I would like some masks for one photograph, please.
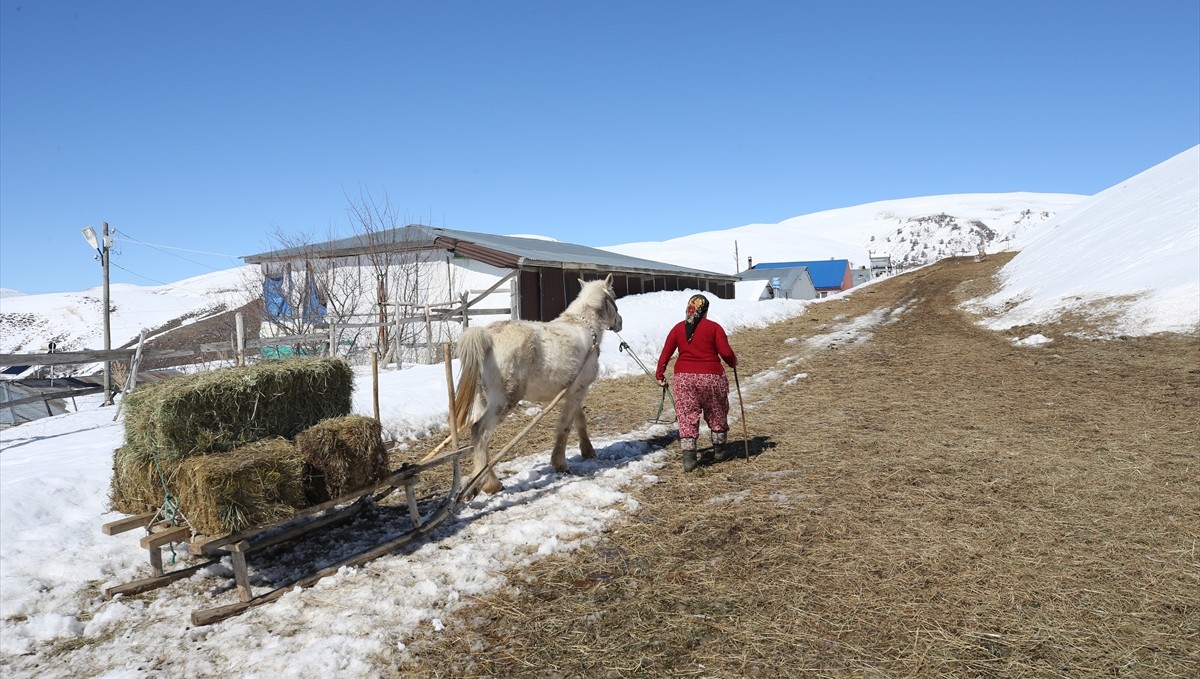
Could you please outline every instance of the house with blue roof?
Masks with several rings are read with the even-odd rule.
[[[826,260],[768,263],[760,263],[752,265],[750,269],[739,274],[744,278],[752,272],[757,272],[756,276],[774,270],[793,270],[801,267],[806,269],[817,298],[823,298],[831,294],[850,289],[854,284],[850,263],[848,259],[831,259]]]

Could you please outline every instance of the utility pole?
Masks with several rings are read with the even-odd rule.
[[[110,304],[109,267],[111,240],[108,222],[102,222],[102,243],[101,258],[103,274],[103,322],[104,348],[106,352],[111,350]],[[104,363],[104,374],[103,379],[104,397],[103,406],[109,406],[113,405],[111,378],[111,361],[106,359]]]
[[[102,290],[104,351],[111,351],[109,276],[109,253],[112,242],[107,221],[102,223],[102,238],[98,240],[93,228],[89,226],[82,230],[85,240],[99,252],[102,268]],[[103,374],[104,406],[113,406],[111,383],[111,361],[105,358]]]

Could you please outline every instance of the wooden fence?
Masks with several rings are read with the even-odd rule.
[[[231,358],[240,366],[246,363],[248,353],[258,354],[265,348],[314,346],[321,355],[337,355],[339,351],[339,331],[350,329],[378,329],[386,326],[393,329],[393,341],[383,360],[384,366],[393,361],[399,365],[403,349],[419,352],[426,363],[432,364],[441,360],[436,349],[443,345],[432,338],[433,323],[457,324],[464,329],[469,326],[470,318],[491,315],[511,315],[511,308],[477,308],[477,304],[513,277],[515,271],[486,290],[476,292],[472,300],[466,292],[458,300],[422,305],[417,314],[399,315],[390,322],[332,323],[318,332],[269,337],[245,338],[244,320],[240,311],[236,316],[236,329],[232,341],[200,344],[197,348],[160,350],[143,348],[144,337],[137,347],[105,350],[89,349],[48,353],[24,353],[0,354],[0,367],[71,365],[120,362],[136,363],[149,359],[186,359],[198,360],[222,355]],[[400,344],[403,326],[424,323],[425,341]],[[64,397],[66,393],[54,393],[20,399],[20,403]],[[0,407],[19,405],[17,401],[0,403]]]

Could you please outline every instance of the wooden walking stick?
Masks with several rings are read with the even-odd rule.
[[[733,369],[741,414],[741,420],[743,427],[744,449],[746,462],[750,463],[749,440],[746,423],[746,418],[743,399],[740,387],[740,382],[738,378],[737,368],[735,366]]]

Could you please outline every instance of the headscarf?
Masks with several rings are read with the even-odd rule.
[[[686,338],[689,344],[699,320],[706,317],[709,307],[709,301],[704,295],[698,294],[689,298],[686,311],[685,326]]]

